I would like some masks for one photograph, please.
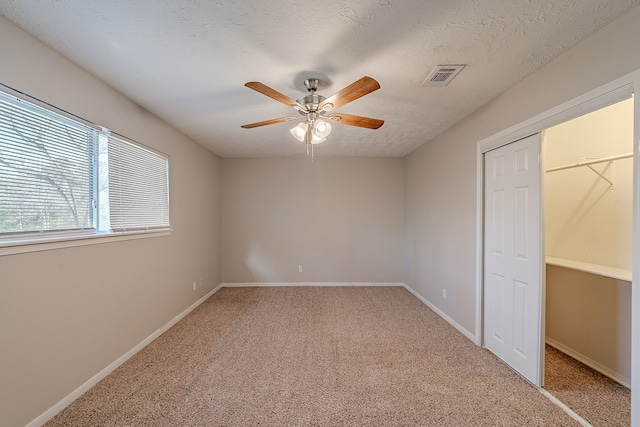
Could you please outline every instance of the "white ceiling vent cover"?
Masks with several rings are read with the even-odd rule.
[[[423,82],[420,86],[435,87],[442,87],[448,85],[452,81],[455,76],[459,74],[466,65],[467,64],[459,64],[457,65],[439,65],[435,67]]]

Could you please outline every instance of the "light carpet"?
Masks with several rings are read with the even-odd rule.
[[[275,287],[271,288],[224,288],[84,394],[49,422],[48,426],[440,426],[573,426],[578,424],[528,383],[486,350],[475,345],[402,287]]]
[[[630,390],[580,362],[552,347],[547,344],[545,355],[545,389],[569,407],[595,427],[630,427],[631,417]]]

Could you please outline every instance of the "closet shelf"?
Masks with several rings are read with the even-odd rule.
[[[632,280],[632,271],[630,270],[590,263],[559,258],[556,257],[546,256],[546,265],[553,265],[594,274],[619,280],[631,282]]]

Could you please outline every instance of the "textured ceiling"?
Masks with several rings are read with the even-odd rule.
[[[48,45],[222,157],[304,156],[305,145],[293,139],[288,131],[296,122],[281,123],[252,129],[241,129],[239,125],[290,115],[295,111],[242,85],[248,81],[259,81],[294,99],[306,94],[302,81],[308,77],[318,77],[326,83],[318,92],[327,97],[366,74],[380,82],[381,89],[340,108],[339,112],[384,119],[385,123],[378,131],[337,124],[326,142],[315,147],[316,156],[402,156],[432,139],[538,68],[635,6],[640,0],[325,0],[317,2],[294,0],[109,0],[68,0],[62,1],[0,0],[0,13]],[[447,87],[421,87],[429,72],[438,64],[469,64]]]

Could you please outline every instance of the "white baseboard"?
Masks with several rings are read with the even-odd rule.
[[[224,286],[219,285],[194,303],[167,323],[147,337],[130,350],[110,364],[68,395],[39,416],[26,425],[26,427],[39,427],[51,419],[106,376],[112,372],[146,346],[177,323],[211,296]]]
[[[274,287],[297,286],[309,286],[328,287],[351,286],[378,286],[382,287],[387,286],[405,286],[405,284],[400,282],[248,282],[244,283],[223,283],[221,287]]]
[[[538,391],[546,397],[552,402],[559,407],[572,418],[578,422],[582,427],[593,427],[591,424],[562,402],[546,390],[543,388],[538,388]]]
[[[622,375],[578,352],[572,349],[549,337],[546,337],[546,343],[560,351],[588,366],[629,389],[631,389],[631,379]]]
[[[418,293],[412,288],[408,285],[403,283],[403,286],[423,303],[427,306],[446,321],[452,326],[458,330],[462,334],[473,342],[477,344],[476,336],[456,322],[450,317],[445,313],[429,301]]]

